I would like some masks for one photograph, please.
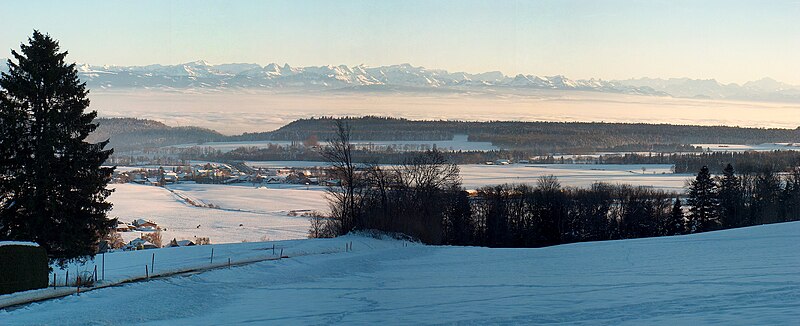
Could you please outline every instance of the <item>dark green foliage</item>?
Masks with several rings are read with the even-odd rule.
[[[171,127],[157,121],[131,118],[98,118],[93,121],[99,127],[87,137],[87,141],[92,143],[110,139],[109,148],[113,148],[117,153],[127,151],[157,148],[170,145],[193,143],[199,143],[226,140],[225,136],[215,131],[198,127]]]
[[[681,200],[678,196],[675,200],[667,223],[666,223],[664,235],[670,236],[671,235],[680,235],[684,233],[686,229],[686,225],[685,218],[682,206]]]
[[[764,170],[759,173],[754,175],[754,181],[751,182],[752,186],[751,211],[751,218],[754,224],[762,224],[780,222],[784,219],[780,216],[781,198],[781,181],[778,175],[770,170]]]
[[[19,245],[8,245],[4,246],[0,246],[0,295],[16,292],[42,288],[46,288],[48,285],[49,268],[47,255],[44,248],[38,247]]]
[[[713,230],[718,228],[719,223],[718,219],[719,215],[719,203],[717,195],[717,186],[706,166],[703,166],[694,180],[690,184],[687,203],[690,207],[690,213],[688,217],[687,228],[687,233],[703,232]]]
[[[111,193],[106,187],[114,168],[100,167],[112,152],[104,149],[109,140],[93,144],[86,142],[86,137],[98,127],[92,123],[96,116],[96,111],[85,112],[89,104],[85,84],[79,81],[75,65],[65,63],[66,52],[59,52],[59,43],[47,35],[35,31],[27,44],[21,44],[21,53],[12,50],[13,60],[8,60],[9,71],[0,77],[0,124],[4,126],[0,139],[0,153],[3,161],[0,167],[0,240],[36,241],[45,249],[50,257],[62,263],[67,260],[94,255],[98,241],[116,222],[106,218],[106,213],[112,205],[105,200]]]
[[[741,182],[736,175],[732,165],[728,164],[724,170],[723,175],[719,180],[719,191],[718,195],[720,208],[720,212],[719,216],[721,226],[726,228],[737,227],[745,224],[744,205],[744,200]]]

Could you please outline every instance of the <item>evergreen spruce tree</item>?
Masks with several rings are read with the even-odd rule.
[[[736,175],[732,165],[729,163],[723,171],[723,175],[719,182],[719,193],[720,223],[722,227],[727,228],[743,226],[744,222],[742,218],[744,209],[743,200],[743,193],[740,181]]]
[[[674,202],[667,224],[666,235],[678,235],[683,234],[686,230],[686,225],[682,206],[680,197],[677,197]]]
[[[703,166],[699,172],[695,180],[691,181],[687,202],[690,207],[690,213],[688,217],[687,229],[690,233],[703,232],[716,229],[718,222],[718,207],[717,188],[716,184],[712,178],[707,166]]]
[[[58,41],[35,30],[27,45],[22,43],[20,53],[12,51],[14,61],[8,60],[8,71],[0,76],[0,144],[0,240],[21,240],[37,242],[46,249],[49,256],[63,265],[66,261],[94,255],[99,239],[108,233],[116,221],[107,219],[106,214],[112,205],[105,201],[111,191],[106,188],[114,168],[100,167],[113,151],[104,149],[108,141],[95,144],[86,143],[85,139],[98,126],[92,123],[96,115],[95,111],[85,112],[89,104],[85,83],[80,83],[75,64],[65,64],[66,51],[60,52]]]

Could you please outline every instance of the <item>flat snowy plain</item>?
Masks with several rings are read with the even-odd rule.
[[[798,325],[800,317],[800,223],[784,223],[685,236],[583,243],[536,249],[494,249],[470,247],[404,246],[399,241],[350,236],[337,239],[280,241],[292,258],[130,284],[33,304],[0,313],[2,325],[106,325],[129,324],[160,325],[201,325],[418,324],[454,323],[458,324],[681,325],[712,324],[737,325]],[[319,249],[341,247],[352,240],[353,252]],[[227,245],[251,248],[256,243]]]
[[[309,227],[308,218],[288,216],[291,210],[327,210],[327,206],[322,188],[297,188],[281,189],[257,188],[247,185],[228,186],[220,185],[178,184],[166,188],[132,184],[114,184],[110,186],[116,189],[109,199],[115,205],[109,215],[127,223],[140,218],[151,220],[167,230],[162,231],[162,237],[165,243],[174,238],[194,240],[195,237],[209,237],[212,243],[227,243],[249,241],[279,240],[305,238]],[[139,236],[140,232],[121,232],[124,240],[129,241]],[[188,198],[197,203],[214,205],[219,208],[195,207],[183,199]]]

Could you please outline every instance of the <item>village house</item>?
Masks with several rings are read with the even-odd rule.
[[[143,219],[138,219],[134,221],[133,220],[133,225],[137,231],[153,231],[158,230],[160,229],[157,224],[151,221]]]

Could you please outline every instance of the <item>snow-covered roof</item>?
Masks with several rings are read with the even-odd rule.
[[[39,244],[38,244],[34,242],[12,241],[0,241],[0,247],[4,246],[8,246],[15,245],[22,246],[39,247]]]

